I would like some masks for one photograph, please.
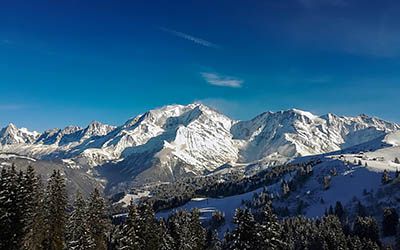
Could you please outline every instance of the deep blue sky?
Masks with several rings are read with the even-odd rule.
[[[198,101],[208,104],[237,119],[246,119],[266,110],[280,110],[294,107],[322,114],[330,112],[346,115],[368,114],[399,122],[400,92],[400,1],[375,0],[295,0],[245,1],[223,0],[175,1],[55,0],[0,0],[0,126],[10,122],[37,130],[74,124],[84,126],[93,119],[112,124],[121,124],[130,117],[159,106],[176,103],[183,104]]]

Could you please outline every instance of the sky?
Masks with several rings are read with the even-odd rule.
[[[262,112],[298,108],[321,115],[330,112],[342,115],[357,115],[363,113],[400,123],[400,2],[387,0],[266,0],[260,1],[218,0],[179,1],[61,0],[0,0],[0,126],[10,123],[40,131],[55,127],[62,128],[70,124],[84,126],[94,119],[117,126],[130,118],[151,109],[169,104],[184,104],[199,102],[209,105],[235,119],[249,119]]]

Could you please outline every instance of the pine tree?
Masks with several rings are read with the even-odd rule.
[[[22,236],[23,236],[23,222],[21,216],[23,212],[21,207],[22,201],[20,185],[20,177],[16,171],[14,164],[10,170],[2,169],[0,184],[0,245],[1,249],[8,249],[10,250],[19,249]]]
[[[368,215],[366,207],[359,201],[358,202],[356,206],[356,215],[362,217],[366,217]]]
[[[87,218],[89,231],[94,242],[94,248],[97,250],[107,250],[107,235],[109,230],[111,226],[110,221],[107,214],[105,201],[96,187],[92,193],[91,193],[88,204],[88,211]]]
[[[331,176],[327,175],[329,176],[324,176],[323,181],[323,185],[325,190],[329,189],[331,184]]]
[[[285,245],[286,245],[281,238],[282,229],[280,224],[276,216],[273,211],[271,202],[267,202],[263,209],[262,220],[260,227],[261,240],[262,242],[260,247],[267,249],[284,249]]]
[[[170,234],[174,241],[174,249],[204,249],[206,242],[206,231],[202,226],[200,220],[200,214],[199,210],[195,209],[191,212],[183,211],[179,211],[169,217],[167,221],[167,226]]]
[[[361,239],[367,239],[377,243],[380,244],[379,237],[379,230],[378,225],[375,219],[371,217],[357,217],[354,223],[353,230],[354,235],[356,235]]]
[[[173,250],[174,248],[174,240],[169,233],[167,228],[166,223],[164,219],[161,219],[159,223],[160,233],[160,240],[161,238],[160,246],[160,250]]]
[[[237,226],[233,231],[229,238],[232,240],[228,244],[229,249],[241,249],[245,250],[249,249],[258,249],[258,246],[260,246],[261,242],[259,231],[259,225],[256,223],[252,214],[248,209],[243,210],[239,208],[236,211],[234,218],[234,222]]]
[[[46,191],[45,200],[45,216],[46,234],[46,238],[44,244],[44,249],[55,250],[60,250],[64,248],[65,244],[65,239],[66,213],[67,199],[64,180],[59,170],[55,170],[49,179]]]
[[[358,236],[348,236],[347,239],[347,246],[349,250],[364,250],[364,246],[362,242]]]
[[[218,238],[218,235],[216,230],[212,230],[208,229],[206,235],[206,240],[205,249],[208,250],[221,250],[222,248],[221,243]]]
[[[37,250],[42,249],[42,244],[45,238],[44,208],[44,200],[43,187],[41,182],[40,177],[36,176],[34,169],[30,166],[28,166],[26,173],[25,181],[24,185],[26,188],[27,195],[26,198],[27,210],[25,211],[24,230],[24,236],[22,242],[22,249],[31,250]]]
[[[73,210],[70,215],[68,220],[67,229],[67,248],[77,250],[85,250],[96,249],[94,245],[94,241],[91,234],[89,230],[88,221],[87,219],[88,215],[85,200],[79,192],[76,195],[75,201],[73,206]]]
[[[117,238],[117,249],[122,250],[141,250],[140,246],[144,245],[144,244],[138,236],[140,230],[138,221],[140,216],[136,205],[131,204],[129,208],[129,213],[126,221],[122,228],[122,229],[119,230]]]
[[[386,184],[390,182],[391,181],[388,171],[385,169],[382,175],[381,180],[382,184]]]
[[[395,157],[394,162],[394,163],[399,164],[400,164],[400,161],[398,157]]]
[[[287,182],[285,181],[283,181],[282,184],[282,192],[283,196],[287,196],[289,194],[290,190],[290,188]]]
[[[337,217],[342,221],[344,218],[345,213],[342,203],[339,201],[337,201],[335,205],[335,210],[334,212]]]
[[[321,222],[318,226],[318,231],[322,234],[323,240],[326,244],[328,247],[328,249],[346,249],[347,244],[345,234],[344,236],[343,229],[341,223],[339,219],[336,215],[330,215],[324,218],[323,218]]]
[[[138,233],[139,238],[142,243],[140,247],[144,250],[159,249],[160,245],[161,245],[160,232],[159,222],[156,220],[154,211],[150,204],[144,203],[139,206],[139,212],[140,216],[138,219],[138,225],[140,229]]]
[[[194,209],[190,214],[190,220],[189,229],[191,232],[191,241],[193,245],[193,249],[204,249],[205,247],[206,230],[202,227],[200,220],[200,212],[198,209]]]
[[[386,236],[391,236],[396,235],[397,229],[399,222],[399,217],[397,213],[395,208],[388,208],[388,207],[383,209],[383,216],[382,227],[383,235]]]

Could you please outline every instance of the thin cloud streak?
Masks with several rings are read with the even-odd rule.
[[[0,111],[4,111],[17,110],[21,109],[25,106],[22,105],[14,104],[0,104]]]
[[[242,87],[242,85],[244,81],[243,80],[228,76],[224,76],[214,73],[206,72],[202,72],[201,75],[204,79],[207,82],[212,85],[225,87],[238,88]]]
[[[162,27],[160,29],[163,31],[178,37],[191,41],[195,43],[206,47],[215,48],[219,48],[219,46],[213,43],[208,41],[185,33],[170,29]]]
[[[319,7],[324,5],[329,6],[339,7],[343,7],[348,5],[348,2],[345,0],[298,0],[299,3],[306,8],[314,8]]]

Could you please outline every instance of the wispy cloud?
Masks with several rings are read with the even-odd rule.
[[[348,5],[348,2],[345,0],[297,0],[301,5],[307,8],[313,8],[325,5],[338,7],[342,7]]]
[[[216,73],[204,72],[202,72],[201,75],[209,84],[217,86],[229,87],[236,88],[240,88],[242,85],[244,81],[240,79],[228,76],[220,75]]]
[[[178,37],[191,41],[195,43],[206,47],[215,48],[219,48],[219,46],[218,45],[203,39],[178,31],[162,27],[160,29],[165,32],[169,33]]]
[[[0,104],[0,111],[18,110],[24,107],[23,105],[15,104]]]

